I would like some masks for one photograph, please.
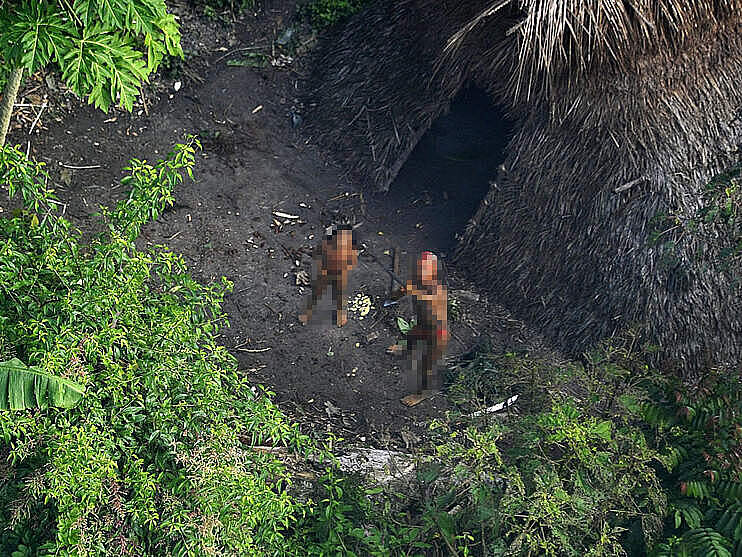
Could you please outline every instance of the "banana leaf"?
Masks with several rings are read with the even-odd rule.
[[[29,367],[16,358],[0,362],[0,410],[23,410],[29,408],[40,408],[57,407],[70,408],[78,402],[84,393],[84,387],[70,380],[52,375],[33,367]]]

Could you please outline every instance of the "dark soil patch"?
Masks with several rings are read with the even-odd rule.
[[[224,304],[232,325],[223,332],[224,342],[238,358],[243,372],[275,391],[279,404],[308,431],[331,430],[351,441],[359,438],[371,445],[410,445],[424,429],[426,420],[450,408],[443,395],[412,409],[405,409],[398,400],[407,393],[403,370],[383,349],[396,338],[395,315],[411,316],[408,305],[382,309],[390,279],[376,261],[365,255],[351,281],[351,297],[359,293],[370,295],[374,308],[363,319],[355,312],[342,330],[319,322],[301,327],[296,318],[307,291],[296,282],[297,270],[310,271],[309,251],[327,224],[340,218],[360,223],[361,242],[384,263],[391,259],[383,253],[395,246],[411,256],[421,249],[447,250],[486,189],[466,200],[451,190],[447,201],[423,183],[434,178],[423,163],[405,168],[398,183],[420,187],[398,190],[386,196],[365,196],[345,181],[340,170],[327,165],[290,122],[301,76],[291,64],[258,68],[228,64],[253,48],[273,58],[274,41],[290,20],[294,3],[286,1],[259,15],[249,14],[232,27],[183,15],[183,37],[209,37],[183,66],[164,73],[147,91],[147,104],[139,104],[132,115],[117,111],[105,114],[77,101],[66,115],[63,110],[40,120],[49,131],[29,138],[27,125],[13,131],[9,141],[25,145],[30,139],[32,153],[47,163],[68,217],[87,234],[96,227],[93,215],[101,204],[111,205],[125,194],[118,182],[129,158],[156,160],[187,133],[198,133],[205,145],[197,164],[194,183],[187,182],[176,191],[177,205],[143,230],[142,243],[165,244],[185,256],[194,277],[207,282],[225,276],[234,282],[234,291]],[[539,346],[540,341],[498,305],[468,296],[457,297],[457,291],[472,288],[449,267],[451,296],[458,299],[449,358],[467,351],[487,336],[495,347]],[[300,216],[276,226],[272,212],[276,210]],[[463,162],[459,171],[463,179],[476,163]],[[416,201],[423,193],[427,189],[433,201]]]

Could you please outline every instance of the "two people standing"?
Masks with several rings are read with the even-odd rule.
[[[402,398],[402,404],[413,407],[434,394],[434,367],[443,355],[448,342],[447,317],[447,289],[439,278],[437,257],[433,253],[426,251],[417,258],[412,279],[408,279],[406,284],[392,293],[392,299],[397,300],[408,295],[413,297],[417,324],[407,333],[406,346],[398,343],[387,348],[387,353],[398,355],[411,354],[412,365],[417,381],[415,392]],[[322,241],[315,251],[314,258],[316,272],[312,285],[312,292],[305,310],[298,318],[304,325],[308,322],[317,303],[328,287],[332,286],[332,295],[335,306],[335,320],[338,326],[346,325],[345,292],[348,281],[348,274],[358,262],[358,250],[352,228],[347,224],[328,228]]]

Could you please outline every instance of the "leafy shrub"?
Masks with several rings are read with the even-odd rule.
[[[368,3],[368,0],[310,0],[300,8],[300,13],[304,14],[308,17],[312,25],[317,28],[324,28],[336,24],[341,20],[359,11],[364,5]]]
[[[661,247],[670,263],[676,264],[678,260],[677,245],[684,236],[691,236],[701,240],[698,251],[694,256],[702,260],[706,260],[722,269],[738,273],[742,262],[742,161],[710,180],[702,192],[700,208],[692,214],[658,214],[652,221],[652,232],[649,244]]]
[[[91,0],[79,0],[72,2],[27,1],[0,2],[0,61],[9,68],[24,68],[30,75],[53,62],[60,69],[63,80],[76,95],[88,98],[90,103],[105,110],[114,102],[130,111],[141,84],[156,69],[166,55],[182,56],[179,29],[173,15],[168,13],[164,0],[132,0],[125,2],[98,2]]]
[[[641,355],[652,347],[641,347],[635,334],[605,344],[580,365],[572,363],[553,364],[533,357],[476,352],[453,370],[449,397],[467,412],[477,400],[486,405],[519,393],[518,409],[530,413],[507,422],[484,425],[463,420],[463,426],[441,423],[436,426],[450,438],[439,443],[439,458],[430,460],[440,478],[455,478],[442,483],[442,498],[432,506],[435,517],[443,517],[451,543],[465,534],[473,539],[462,548],[488,547],[489,554],[602,554],[701,555],[730,556],[742,553],[742,422],[742,385],[738,369],[709,372],[693,389],[648,367]],[[490,522],[480,520],[489,508]]]
[[[738,269],[742,258],[742,161],[729,170],[713,179],[704,189],[702,207],[687,226],[700,230],[709,244],[716,244],[719,250],[719,261],[725,266],[729,268],[733,266]]]
[[[382,556],[405,554],[410,551],[430,547],[426,543],[419,541],[420,527],[409,523],[409,519],[399,508],[406,499],[405,495],[388,491],[381,487],[371,488],[362,487],[358,478],[341,474],[328,444],[320,454],[320,459],[326,462],[324,473],[315,484],[313,496],[306,504],[304,515],[297,523],[294,533],[291,554],[302,555]]]
[[[742,386],[739,372],[725,370],[707,374],[696,388],[683,387],[678,381],[655,378],[646,385],[643,399],[627,397],[625,404],[651,427],[652,441],[660,451],[663,468],[662,479],[663,485],[669,496],[669,512],[662,542],[656,545],[651,554],[656,556],[675,555],[714,555],[725,556],[742,554]]]
[[[429,460],[424,518],[428,540],[435,531],[449,550],[472,555],[625,555],[629,531],[640,530],[649,538],[658,534],[666,502],[651,463],[657,454],[648,446],[642,433],[619,419],[612,419],[603,404],[611,383],[596,380],[590,369],[574,365],[564,367],[534,358],[516,356],[512,353],[502,356],[476,353],[460,371],[451,391],[459,394],[459,403],[467,399],[461,393],[482,393],[487,384],[481,376],[496,373],[499,397],[519,394],[519,407],[532,413],[509,420],[484,421],[463,416],[458,421],[436,422],[433,430],[439,435],[435,456]],[[468,385],[457,385],[464,377]]]
[[[25,551],[64,555],[120,554],[125,555],[276,554],[284,547],[284,532],[299,509],[285,489],[291,480],[284,466],[272,455],[251,450],[251,446],[280,444],[298,447],[305,442],[269,400],[270,394],[249,385],[238,371],[234,358],[215,341],[226,320],[220,304],[231,285],[224,279],[218,284],[201,285],[189,276],[182,258],[161,245],[142,251],[134,245],[141,227],[173,203],[172,190],[193,167],[195,143],[189,140],[155,165],[133,159],[122,182],[132,190],[127,200],[100,212],[105,230],[88,245],[81,245],[80,236],[55,210],[57,205],[41,164],[28,161],[19,150],[6,147],[0,153],[0,181],[24,206],[0,224],[0,333],[21,360],[45,372],[81,383],[86,391],[76,408],[0,412],[0,466],[6,467],[0,487],[0,522],[10,527],[0,534],[0,554]]]

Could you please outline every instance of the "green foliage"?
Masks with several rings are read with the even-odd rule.
[[[413,328],[415,323],[414,319],[409,322],[399,315],[396,319],[396,321],[398,328],[403,335],[405,335]]]
[[[462,313],[461,303],[458,297],[450,296],[449,295],[448,300],[447,315],[450,322],[454,322],[458,321],[461,317]]]
[[[653,549],[652,555],[684,554],[691,555],[737,555],[742,553],[742,388],[739,371],[718,370],[707,374],[696,388],[692,389],[683,386],[677,381],[656,379],[645,386],[643,401],[630,400],[629,408],[649,425],[653,444],[659,448],[663,471],[662,480],[669,497],[669,514],[665,529],[665,540]]]
[[[677,264],[677,247],[683,237],[693,237],[703,240],[696,257],[720,266],[721,268],[738,270],[742,259],[742,161],[727,171],[713,178],[703,189],[700,208],[693,215],[657,215],[652,222],[652,233],[650,237],[650,245],[658,246],[664,252],[669,263]]]
[[[498,362],[500,358],[491,353],[488,344],[477,348],[469,354],[464,355],[459,363],[450,368],[447,373],[449,386],[448,396],[451,401],[461,406],[467,406],[473,404],[480,404],[484,406],[497,402],[496,398],[504,396],[500,389],[502,383],[499,379]]]
[[[337,464],[327,444],[319,457],[327,462],[324,473],[315,486],[315,492],[306,505],[304,517],[297,524],[290,554],[327,556],[332,555],[380,557],[401,554],[412,549],[426,548],[430,546],[417,540],[421,528],[409,524],[403,513],[395,509],[404,499],[404,495],[386,492],[383,488],[363,488],[357,478],[345,476],[337,470]],[[381,499],[383,503],[374,503],[373,499]]]
[[[448,370],[449,398],[463,409],[475,410],[506,399],[515,394],[519,395],[519,407],[532,413],[550,410],[555,396],[559,396],[562,386],[589,386],[599,390],[591,395],[590,402],[595,402],[605,395],[603,386],[594,379],[599,372],[594,371],[586,376],[587,370],[580,366],[568,361],[557,363],[546,359],[513,352],[493,353],[490,347],[486,342],[464,356]]]
[[[4,467],[0,491],[0,522],[9,527],[0,532],[0,555],[27,550],[36,554],[81,555],[120,554],[128,555],[277,554],[284,550],[285,532],[300,509],[287,491],[290,475],[274,455],[252,450],[253,445],[303,446],[305,441],[270,401],[271,394],[248,384],[238,371],[236,361],[216,340],[226,320],[220,304],[231,286],[226,280],[202,286],[188,275],[184,260],[161,245],[142,251],[134,244],[141,227],[172,203],[172,189],[191,173],[196,145],[191,140],[154,165],[133,159],[123,181],[132,192],[113,209],[101,208],[104,231],[88,245],[80,244],[80,234],[55,212],[57,205],[41,164],[29,162],[19,150],[7,147],[0,150],[0,183],[23,201],[23,208],[0,222],[0,334],[28,364],[44,373],[65,378],[85,386],[85,394],[74,408],[0,412],[0,466]]]
[[[302,6],[299,12],[304,14],[308,17],[312,25],[317,28],[324,28],[335,24],[358,11],[368,3],[368,0],[310,0]]]
[[[434,431],[440,436],[434,463],[437,471],[425,513],[428,535],[437,530],[447,547],[463,553],[497,555],[626,555],[626,531],[639,528],[649,537],[658,529],[664,508],[664,498],[651,465],[655,454],[647,445],[642,435],[627,425],[588,413],[589,406],[570,396],[555,395],[550,409],[503,423],[464,419],[458,423],[436,422]]]
[[[83,395],[84,391],[83,387],[62,377],[52,376],[40,370],[28,367],[16,358],[5,361],[0,361],[0,410],[23,410],[31,408],[46,408],[50,406],[69,408],[75,405]]]
[[[165,55],[182,56],[178,26],[173,16],[167,12],[165,0],[74,0],[69,2],[48,0],[36,1],[25,0],[14,2],[0,2],[0,62],[9,68],[24,67],[30,74],[52,63],[58,67],[65,82],[76,95],[88,98],[89,102],[105,111],[113,102],[130,111],[142,83],[161,63]]]
[[[440,435],[435,455],[429,462],[423,523],[428,524],[420,539],[430,540],[436,530],[443,540],[438,550],[460,553],[498,555],[656,555],[721,556],[742,555],[742,423],[742,386],[739,369],[710,371],[692,390],[648,367],[643,356],[653,347],[641,346],[638,335],[626,335],[603,344],[579,365],[512,353],[494,354],[487,348],[465,356],[450,371],[448,395],[463,413],[458,419],[437,423],[434,430]],[[506,399],[518,393],[517,416],[501,414],[487,424],[468,415],[471,411]]]
[[[255,6],[255,0],[190,0],[190,4],[194,6],[210,19],[218,19],[220,14],[226,13],[231,14],[235,14]]]

